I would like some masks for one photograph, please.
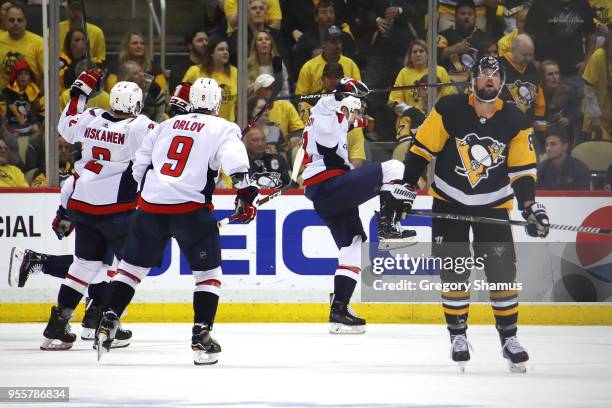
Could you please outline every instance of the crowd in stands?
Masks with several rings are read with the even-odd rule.
[[[194,1],[194,7],[205,8],[205,17],[198,27],[184,27],[184,56],[164,70],[149,52],[144,34],[130,27],[112,57],[108,56],[103,24],[87,23],[87,44],[82,25],[81,1],[70,0],[63,2],[64,18],[60,23],[60,109],[68,103],[70,85],[82,70],[97,65],[104,73],[104,82],[88,101],[88,106],[109,109],[109,91],[117,81],[130,80],[142,87],[144,98],[143,114],[159,123],[168,117],[168,99],[178,85],[204,77],[214,78],[223,89],[222,118],[236,122],[238,104],[246,104],[250,118],[265,110],[244,139],[254,170],[281,170],[286,181],[309,111],[318,98],[301,96],[331,92],[343,76],[362,80],[372,89],[413,86],[414,88],[372,93],[367,100],[368,127],[349,132],[349,158],[356,168],[368,160],[402,159],[411,140],[427,114],[427,75],[431,59],[427,45],[428,0],[248,0],[248,101],[239,101],[237,60],[238,0]],[[500,98],[519,107],[534,129],[534,148],[539,156],[538,188],[555,190],[572,189],[581,190],[609,188],[612,169],[612,101],[612,37],[609,17],[611,2],[603,0],[438,0],[437,77],[439,98],[452,93],[469,93],[468,76],[472,64],[484,55],[498,56],[506,72],[506,82]],[[28,30],[27,7],[19,0],[0,1],[0,187],[45,186],[44,123],[45,103],[56,99],[43,94],[43,38]],[[60,179],[67,175],[80,152],[59,139]],[[273,93],[281,99],[265,104]]]

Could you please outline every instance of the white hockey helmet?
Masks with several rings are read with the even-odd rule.
[[[110,95],[110,107],[112,111],[119,112],[136,116],[139,114],[142,108],[143,98],[143,94],[141,88],[136,83],[128,81],[120,81],[115,84],[111,90]]]
[[[217,113],[218,113],[222,100],[222,92],[217,82],[211,78],[199,78],[192,84],[189,96],[190,102],[194,110],[202,109]]]
[[[342,113],[342,107],[345,107],[348,111],[349,114],[353,113],[354,111],[359,110],[362,108],[361,100],[358,98],[354,96],[345,96],[340,102],[339,100],[338,111]]]

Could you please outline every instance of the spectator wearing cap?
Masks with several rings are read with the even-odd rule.
[[[304,128],[304,124],[294,106],[288,100],[274,100],[268,114],[270,122],[274,123],[279,128],[284,139],[286,147],[285,151],[293,149],[299,145],[301,138],[301,134]],[[271,97],[275,78],[268,74],[263,74],[258,76],[253,85],[253,91],[257,97],[267,100]]]
[[[269,105],[268,107],[265,99],[256,95],[254,95],[247,99],[247,110],[249,117],[252,120],[258,117],[253,126],[261,129],[265,137],[266,144],[267,146],[266,151],[273,154],[281,154],[286,156],[286,145],[285,140],[279,127],[274,123],[270,121],[269,114]]]
[[[347,133],[348,154],[349,160],[354,167],[357,168],[363,165],[367,158],[365,148],[365,137],[363,128],[359,127],[351,130]],[[334,92],[341,79],[345,77],[343,67],[339,63],[333,62],[325,64],[323,70],[321,79],[322,87],[319,92],[322,94]],[[307,102],[301,102],[299,105],[300,113],[303,123],[307,123],[310,115],[310,108],[315,105],[319,98],[313,98]],[[296,149],[293,150],[291,157],[294,157]]]
[[[438,62],[445,67],[450,76],[453,81],[459,82],[467,80],[469,69],[473,66],[476,61],[478,50],[487,37],[484,32],[476,27],[476,7],[473,0],[458,0],[455,10],[455,27],[447,29],[439,33],[437,46],[438,50]]]
[[[24,8],[18,4],[13,4],[8,8],[6,17],[7,27],[7,31],[0,34],[0,89],[4,89],[8,84],[9,76],[13,66],[18,60],[25,60],[29,65],[34,75],[33,79],[38,85],[42,84],[44,68],[44,50],[42,37],[26,30],[27,20]]]
[[[42,120],[42,112],[44,112],[44,104],[41,91],[37,85],[33,81],[34,75],[28,64],[25,60],[21,60],[14,63],[9,79],[9,85],[3,89],[0,95],[0,114],[9,134],[15,137],[24,136],[31,136],[38,133],[39,129],[39,124]]]
[[[273,59],[280,56],[273,38],[269,32],[265,31],[258,31],[254,36],[251,45],[247,62],[247,66],[249,77],[249,83],[253,83],[259,75],[266,74],[273,75]],[[289,86],[288,79],[289,77],[287,69],[283,61],[282,66],[282,74],[283,82],[279,96],[285,96],[289,95]]]
[[[187,58],[182,58],[174,63],[172,66],[169,82],[171,89],[173,89],[180,84],[187,70],[194,65],[200,65],[204,63],[206,56],[206,52],[209,41],[209,37],[206,31],[202,28],[197,28],[187,33],[184,39],[184,44],[189,54]]]
[[[78,30],[83,31],[83,16],[80,0],[68,0],[66,3],[66,10],[67,20],[64,20],[59,23],[59,35],[60,41],[63,41],[69,31]],[[106,51],[105,36],[103,31],[101,28],[94,24],[87,22],[87,34],[90,50],[91,50],[90,59],[94,62],[99,64],[106,60]]]
[[[588,190],[590,184],[589,180],[590,174],[586,165],[581,161],[568,154],[569,144],[564,130],[560,128],[547,131],[545,135],[545,150],[547,155],[547,159],[539,163],[537,171],[537,181],[536,188],[545,190]]]
[[[515,37],[520,34],[524,33],[524,28],[527,15],[529,10],[529,6],[522,6],[516,11],[515,18],[516,29],[515,29],[498,40],[498,51],[499,55],[503,55],[509,53],[512,49],[512,43]]]
[[[16,166],[9,164],[9,160],[10,152],[4,139],[0,138],[0,188],[5,187],[29,187],[29,186],[25,179],[23,172]]]
[[[249,159],[249,176],[255,173],[268,172],[276,172],[280,173],[283,185],[287,185],[290,181],[289,171],[290,171],[287,161],[282,155],[268,151],[268,145],[266,141],[266,136],[262,128],[258,127],[251,127],[244,136],[243,141],[245,145]]]
[[[355,60],[356,56],[356,50],[355,41],[353,37],[348,24],[344,23],[336,24],[336,17],[334,3],[329,0],[321,0],[315,7],[314,19],[315,25],[309,30],[303,33],[297,41],[293,49],[293,56],[294,58],[293,65],[296,69],[295,76],[299,73],[299,70],[308,60],[322,53],[321,40],[322,34],[334,24],[341,29],[342,33],[341,39],[343,55]]]
[[[323,89],[322,76],[325,64],[332,62],[337,63],[341,65],[346,76],[356,79],[361,81],[361,74],[359,68],[355,62],[342,54],[343,49],[342,42],[343,33],[337,26],[332,25],[321,34],[321,41],[322,53],[306,62],[300,70],[296,86],[295,95],[304,95],[316,93]]]

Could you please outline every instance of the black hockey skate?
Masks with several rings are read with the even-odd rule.
[[[366,321],[356,315],[350,306],[345,302],[335,300],[333,294],[330,294],[330,301],[331,305],[329,321],[330,321],[330,327],[329,332],[332,334],[361,334],[365,333],[365,329]]]
[[[70,326],[68,323],[72,315],[72,310],[55,306],[52,306],[48,323],[43,333],[45,339],[39,349],[48,351],[63,350],[67,350],[71,348],[76,339],[76,335],[70,332]]]
[[[8,283],[10,287],[24,287],[27,280],[31,274],[41,272],[46,256],[30,250],[22,250],[14,246],[11,251],[9,266]]]
[[[103,313],[96,335],[94,346],[94,349],[97,349],[98,361],[99,361],[104,353],[110,351],[111,345],[115,337],[120,324],[119,319],[115,312],[111,310],[109,310]]]
[[[458,363],[461,372],[465,372],[465,367],[466,363],[470,360],[470,350],[472,347],[467,338],[466,334],[462,333],[464,334],[450,335],[451,341],[451,348],[450,352],[452,360]]]
[[[194,352],[194,365],[210,365],[218,363],[218,355],[221,351],[221,347],[217,341],[211,337],[208,324],[194,324],[192,331],[192,342],[191,347]]]
[[[102,308],[94,304],[92,299],[88,298],[86,300],[86,310],[81,324],[82,328],[81,335],[82,340],[90,341],[95,341],[95,332],[99,325],[102,315]],[[114,339],[111,345],[111,348],[123,348],[129,346],[132,335],[131,331],[123,329],[120,324],[118,328]],[[97,344],[94,342],[94,349],[97,349]]]
[[[389,250],[398,249],[413,245],[416,243],[416,231],[404,228],[400,225],[399,221],[395,221],[394,216],[383,216],[382,213],[375,212],[378,222],[378,237],[379,241],[378,248],[380,250]]]
[[[512,336],[510,337],[500,337],[502,348],[502,354],[508,363],[509,370],[514,373],[524,373],[527,371],[525,363],[529,360],[529,356],[527,352],[517,340],[516,336]]]

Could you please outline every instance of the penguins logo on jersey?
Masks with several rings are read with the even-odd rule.
[[[525,82],[520,80],[517,80],[512,83],[506,84],[507,89],[511,95],[514,102],[521,112],[526,113],[534,102],[536,97],[537,87],[533,84],[529,82]]]
[[[480,137],[474,133],[470,133],[462,139],[456,139],[456,144],[460,158],[463,166],[456,166],[454,171],[458,174],[466,177],[469,181],[472,188],[476,187],[481,180],[488,178],[489,170],[498,166],[506,159],[502,154],[506,145],[495,140],[490,137]]]

